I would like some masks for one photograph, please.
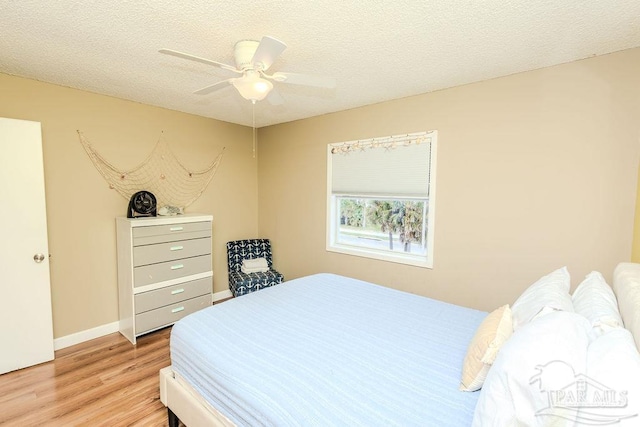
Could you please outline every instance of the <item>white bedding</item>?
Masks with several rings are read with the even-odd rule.
[[[320,274],[291,281],[219,304],[186,317],[174,325],[171,338],[172,369],[199,392],[205,400],[238,425],[318,425],[406,426],[445,425],[458,426],[471,424],[478,394],[458,391],[462,364],[468,344],[486,313],[461,307],[331,274]]]
[[[615,269],[614,274],[613,287],[617,297],[619,308],[624,324],[625,328],[631,332],[635,340],[636,347],[640,352],[640,264],[636,263],[620,263]]]

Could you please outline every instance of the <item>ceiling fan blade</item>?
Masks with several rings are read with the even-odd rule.
[[[335,79],[331,77],[284,72],[277,72],[270,76],[265,76],[271,78],[276,81],[288,84],[312,86],[322,88],[327,88],[331,89],[336,87],[336,83]]]
[[[256,50],[252,59],[253,65],[262,64],[262,71],[267,70],[281,53],[287,48],[286,44],[274,38],[265,35],[261,40]]]
[[[267,100],[271,105],[276,106],[282,105],[284,102],[284,100],[280,94],[276,89],[272,89],[268,95]]]
[[[204,58],[181,52],[169,49],[160,49],[159,52],[165,54],[177,57],[202,63],[209,65],[211,65],[241,74],[243,71],[238,70],[233,66],[211,60]]]
[[[215,91],[223,88],[230,85],[234,79],[228,79],[223,81],[222,81],[205,87],[194,92],[194,94],[203,95],[208,94]]]

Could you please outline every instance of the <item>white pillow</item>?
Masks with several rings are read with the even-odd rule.
[[[586,425],[591,421],[599,421],[600,425],[637,426],[640,422],[638,418],[640,411],[640,354],[636,349],[633,337],[629,331],[623,328],[617,328],[606,332],[593,341],[588,347],[587,360],[585,405],[581,408],[580,414]],[[618,425],[617,420],[622,420]]]
[[[595,335],[598,336],[611,329],[623,327],[623,323],[619,313],[617,301],[612,289],[606,282],[601,273],[595,271],[588,274],[582,283],[577,287],[572,296],[573,305],[575,312],[584,316],[591,322]]]
[[[561,390],[575,382],[576,375],[585,372],[591,325],[583,316],[571,312],[555,311],[525,325],[514,333],[501,349],[485,380],[476,406],[473,423],[474,427],[491,426],[534,426],[573,425],[578,410],[569,411],[559,408],[550,407],[550,395],[557,390]]]
[[[459,389],[462,391],[476,391],[481,388],[485,378],[499,351],[502,346],[509,338],[512,334],[513,329],[512,325],[511,312],[508,305],[504,305],[491,313],[486,317],[478,328],[468,347],[463,364],[461,380]]]
[[[569,292],[570,284],[570,274],[565,266],[541,278],[524,291],[511,307],[513,320],[513,325],[514,331],[539,316],[547,314],[554,311],[563,311],[574,312],[573,306]]]
[[[631,332],[635,340],[636,346],[640,352],[640,264],[634,263],[620,263],[614,271],[613,288],[617,296],[620,311],[624,324],[625,328]]]

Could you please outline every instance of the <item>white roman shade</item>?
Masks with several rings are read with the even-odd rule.
[[[429,197],[430,161],[431,140],[430,133],[424,132],[414,134],[332,144],[328,145],[331,155],[331,193],[336,194],[343,194],[425,198]]]

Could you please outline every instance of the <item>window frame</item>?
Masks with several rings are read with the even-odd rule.
[[[433,269],[434,259],[435,215],[437,148],[437,131],[424,132],[430,137],[430,155],[429,190],[426,199],[422,197],[414,198],[400,195],[384,194],[368,195],[356,194],[332,194],[332,156],[337,154],[332,154],[332,149],[337,144],[327,144],[327,177],[326,234],[326,251],[331,252],[391,262]],[[425,233],[426,249],[426,255],[421,255],[342,244],[337,241],[340,223],[339,214],[339,197],[361,198],[382,200],[391,199],[405,200],[410,199],[423,200],[428,204]],[[393,137],[385,137],[386,140]]]

